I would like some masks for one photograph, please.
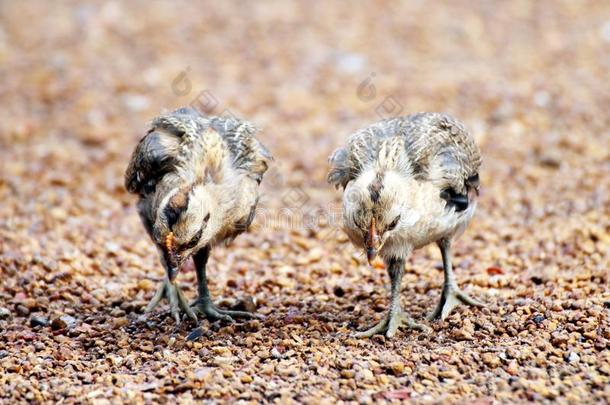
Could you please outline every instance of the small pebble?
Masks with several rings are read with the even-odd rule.
[[[570,352],[567,358],[567,361],[570,363],[575,363],[579,361],[580,360],[580,356],[574,352]]]
[[[25,306],[20,304],[18,304],[15,309],[16,314],[21,317],[26,317],[30,314],[30,310]]]
[[[188,341],[195,341],[199,339],[203,334],[203,332],[202,328],[198,327],[196,328],[194,328],[188,335],[186,339]]]
[[[42,326],[40,327],[48,326],[49,324],[49,319],[45,317],[37,316],[32,316],[30,319],[30,325],[31,327],[35,327]]]
[[[541,324],[545,319],[546,318],[542,315],[538,314],[539,315],[535,315],[532,319],[535,324]]]
[[[10,317],[11,313],[10,310],[4,307],[0,307],[0,319],[5,319],[9,317]]]
[[[232,310],[249,312],[251,313],[255,313],[257,309],[257,308],[254,297],[250,296],[246,296],[237,301],[234,306],[231,307]]]
[[[76,319],[73,317],[69,315],[63,315],[63,316],[56,318],[52,320],[50,325],[52,330],[57,331],[68,329],[74,327],[76,323]]]

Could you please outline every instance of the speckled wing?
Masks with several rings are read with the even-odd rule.
[[[377,161],[381,143],[391,137],[397,136],[388,127],[388,121],[381,121],[366,128],[358,131],[349,137],[346,146],[338,149],[330,156],[329,161],[331,168],[327,180],[336,187],[341,187],[345,188],[348,183],[358,177],[364,169],[371,166]]]
[[[182,133],[175,131],[174,128],[169,128],[162,126],[153,125],[146,135],[141,139],[133,152],[125,174],[125,187],[129,192],[143,195],[148,194],[154,191],[156,183],[166,174],[174,170],[177,162],[176,159],[180,150]]]
[[[209,127],[221,134],[231,155],[233,167],[246,172],[259,183],[261,182],[264,174],[267,171],[269,164],[273,159],[270,153],[267,149],[256,137],[256,129],[251,123],[234,118],[214,117],[209,120]]]
[[[256,130],[249,122],[233,118],[203,116],[193,109],[183,108],[155,118],[147,135],[141,140],[133,154],[126,173],[125,184],[129,192],[145,194],[153,190],[156,183],[168,173],[178,169],[194,173],[196,177],[205,173],[208,168],[202,167],[217,162],[228,153],[231,157],[232,164],[235,169],[244,171],[259,183],[267,169],[272,157],[268,151],[255,136]]]
[[[462,192],[464,188],[464,180],[477,174],[481,161],[479,150],[471,137],[461,123],[448,115],[439,113],[419,113],[411,115],[380,121],[351,135],[348,139],[346,146],[335,151],[330,158],[331,169],[328,176],[328,181],[337,187],[344,187],[366,169],[379,164],[382,151],[384,156],[391,156],[396,169],[409,171],[409,174],[423,181],[435,181],[453,188],[458,192]],[[401,148],[395,151],[387,150],[393,148]]]
[[[405,149],[409,159],[412,163],[411,168],[415,177],[422,180],[434,182],[444,187],[449,187],[459,194],[465,193],[466,180],[477,175],[481,164],[481,158],[479,150],[472,137],[467,131],[462,123],[447,114],[437,113],[420,113],[398,119],[394,125],[401,126],[399,131],[405,140]]]

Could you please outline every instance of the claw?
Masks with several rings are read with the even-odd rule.
[[[387,329],[388,319],[386,315],[379,323],[372,327],[364,331],[354,333],[354,337],[358,338],[362,338],[366,337],[369,338],[379,333],[381,333]]]
[[[186,298],[181,290],[176,286],[176,291],[177,291],[181,309],[186,313],[189,318],[196,322],[197,321],[197,317],[195,313],[191,308]]]
[[[158,305],[161,300],[165,295],[165,288],[166,288],[164,283],[162,283],[151,300],[147,306],[145,310],[145,312],[150,312]]]
[[[369,338],[377,334],[381,333],[385,334],[387,338],[392,338],[400,327],[405,327],[407,328],[426,332],[430,330],[427,326],[417,323],[401,310],[393,314],[389,313],[378,323],[370,329],[360,332],[356,332],[353,336],[357,338],[361,338],[365,337]]]
[[[189,318],[196,322],[197,321],[197,317],[195,313],[189,305],[183,293],[177,285],[166,279],[161,285],[146,308],[145,312],[150,312],[158,305],[162,298],[166,297],[168,299],[170,306],[170,313],[178,325],[181,321],[180,312],[184,311]]]
[[[228,322],[234,322],[233,317],[237,318],[256,319],[265,319],[261,315],[243,311],[224,310],[217,307],[208,299],[198,299],[191,305],[198,314],[202,314],[210,321],[220,320]]]
[[[456,287],[450,285],[444,287],[440,300],[436,308],[427,318],[429,320],[434,320],[439,319],[444,320],[451,312],[455,307],[462,303],[463,304],[479,307],[484,307],[485,304],[471,297]]]

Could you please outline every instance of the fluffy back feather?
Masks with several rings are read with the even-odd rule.
[[[155,185],[166,175],[170,173],[191,177],[193,181],[200,180],[205,181],[206,176],[214,177],[220,175],[221,167],[225,157],[229,156],[232,168],[244,172],[260,183],[272,158],[269,152],[255,136],[256,129],[248,122],[232,118],[212,117],[204,117],[194,110],[185,108],[155,118],[147,135],[141,140],[133,153],[125,175],[125,186],[130,193],[147,194],[154,190]]]
[[[329,159],[331,167],[327,180],[337,187],[344,187],[369,168],[394,169],[403,174],[413,176],[419,180],[435,182],[442,187],[450,187],[461,193],[464,189],[464,181],[477,173],[481,163],[480,153],[474,141],[461,123],[448,115],[439,113],[420,113],[407,116],[384,120],[358,131],[349,137],[346,146],[335,151]]]

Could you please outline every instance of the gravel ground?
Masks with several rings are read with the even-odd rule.
[[[187,403],[204,398],[219,401],[305,403],[400,401],[447,403],[545,402],[588,403],[610,402],[610,252],[610,4],[606,1],[463,1],[439,3],[400,2],[127,2],[0,2],[0,351],[0,397],[2,402]],[[458,281],[463,288],[489,304],[485,309],[459,308],[446,321],[430,323],[434,333],[403,331],[393,339],[354,340],[349,333],[379,320],[388,303],[387,278],[381,265],[370,268],[337,228],[340,193],[326,185],[327,156],[351,131],[386,116],[426,110],[448,112],[466,122],[483,151],[482,194],[475,219],[454,250]],[[256,307],[267,319],[229,325],[203,321],[199,330],[188,321],[176,326],[163,306],[145,321],[141,315],[164,273],[137,217],[132,196],[123,189],[123,174],[131,151],[156,113],[189,104],[209,113],[246,117],[262,128],[260,139],[272,150],[277,162],[266,178],[260,212],[251,233],[214,252],[209,269],[211,293],[225,306]],[[440,255],[434,246],[417,251],[407,264],[402,303],[418,319],[434,308],[441,286]],[[188,266],[178,278],[189,297],[195,296],[195,274]]]

